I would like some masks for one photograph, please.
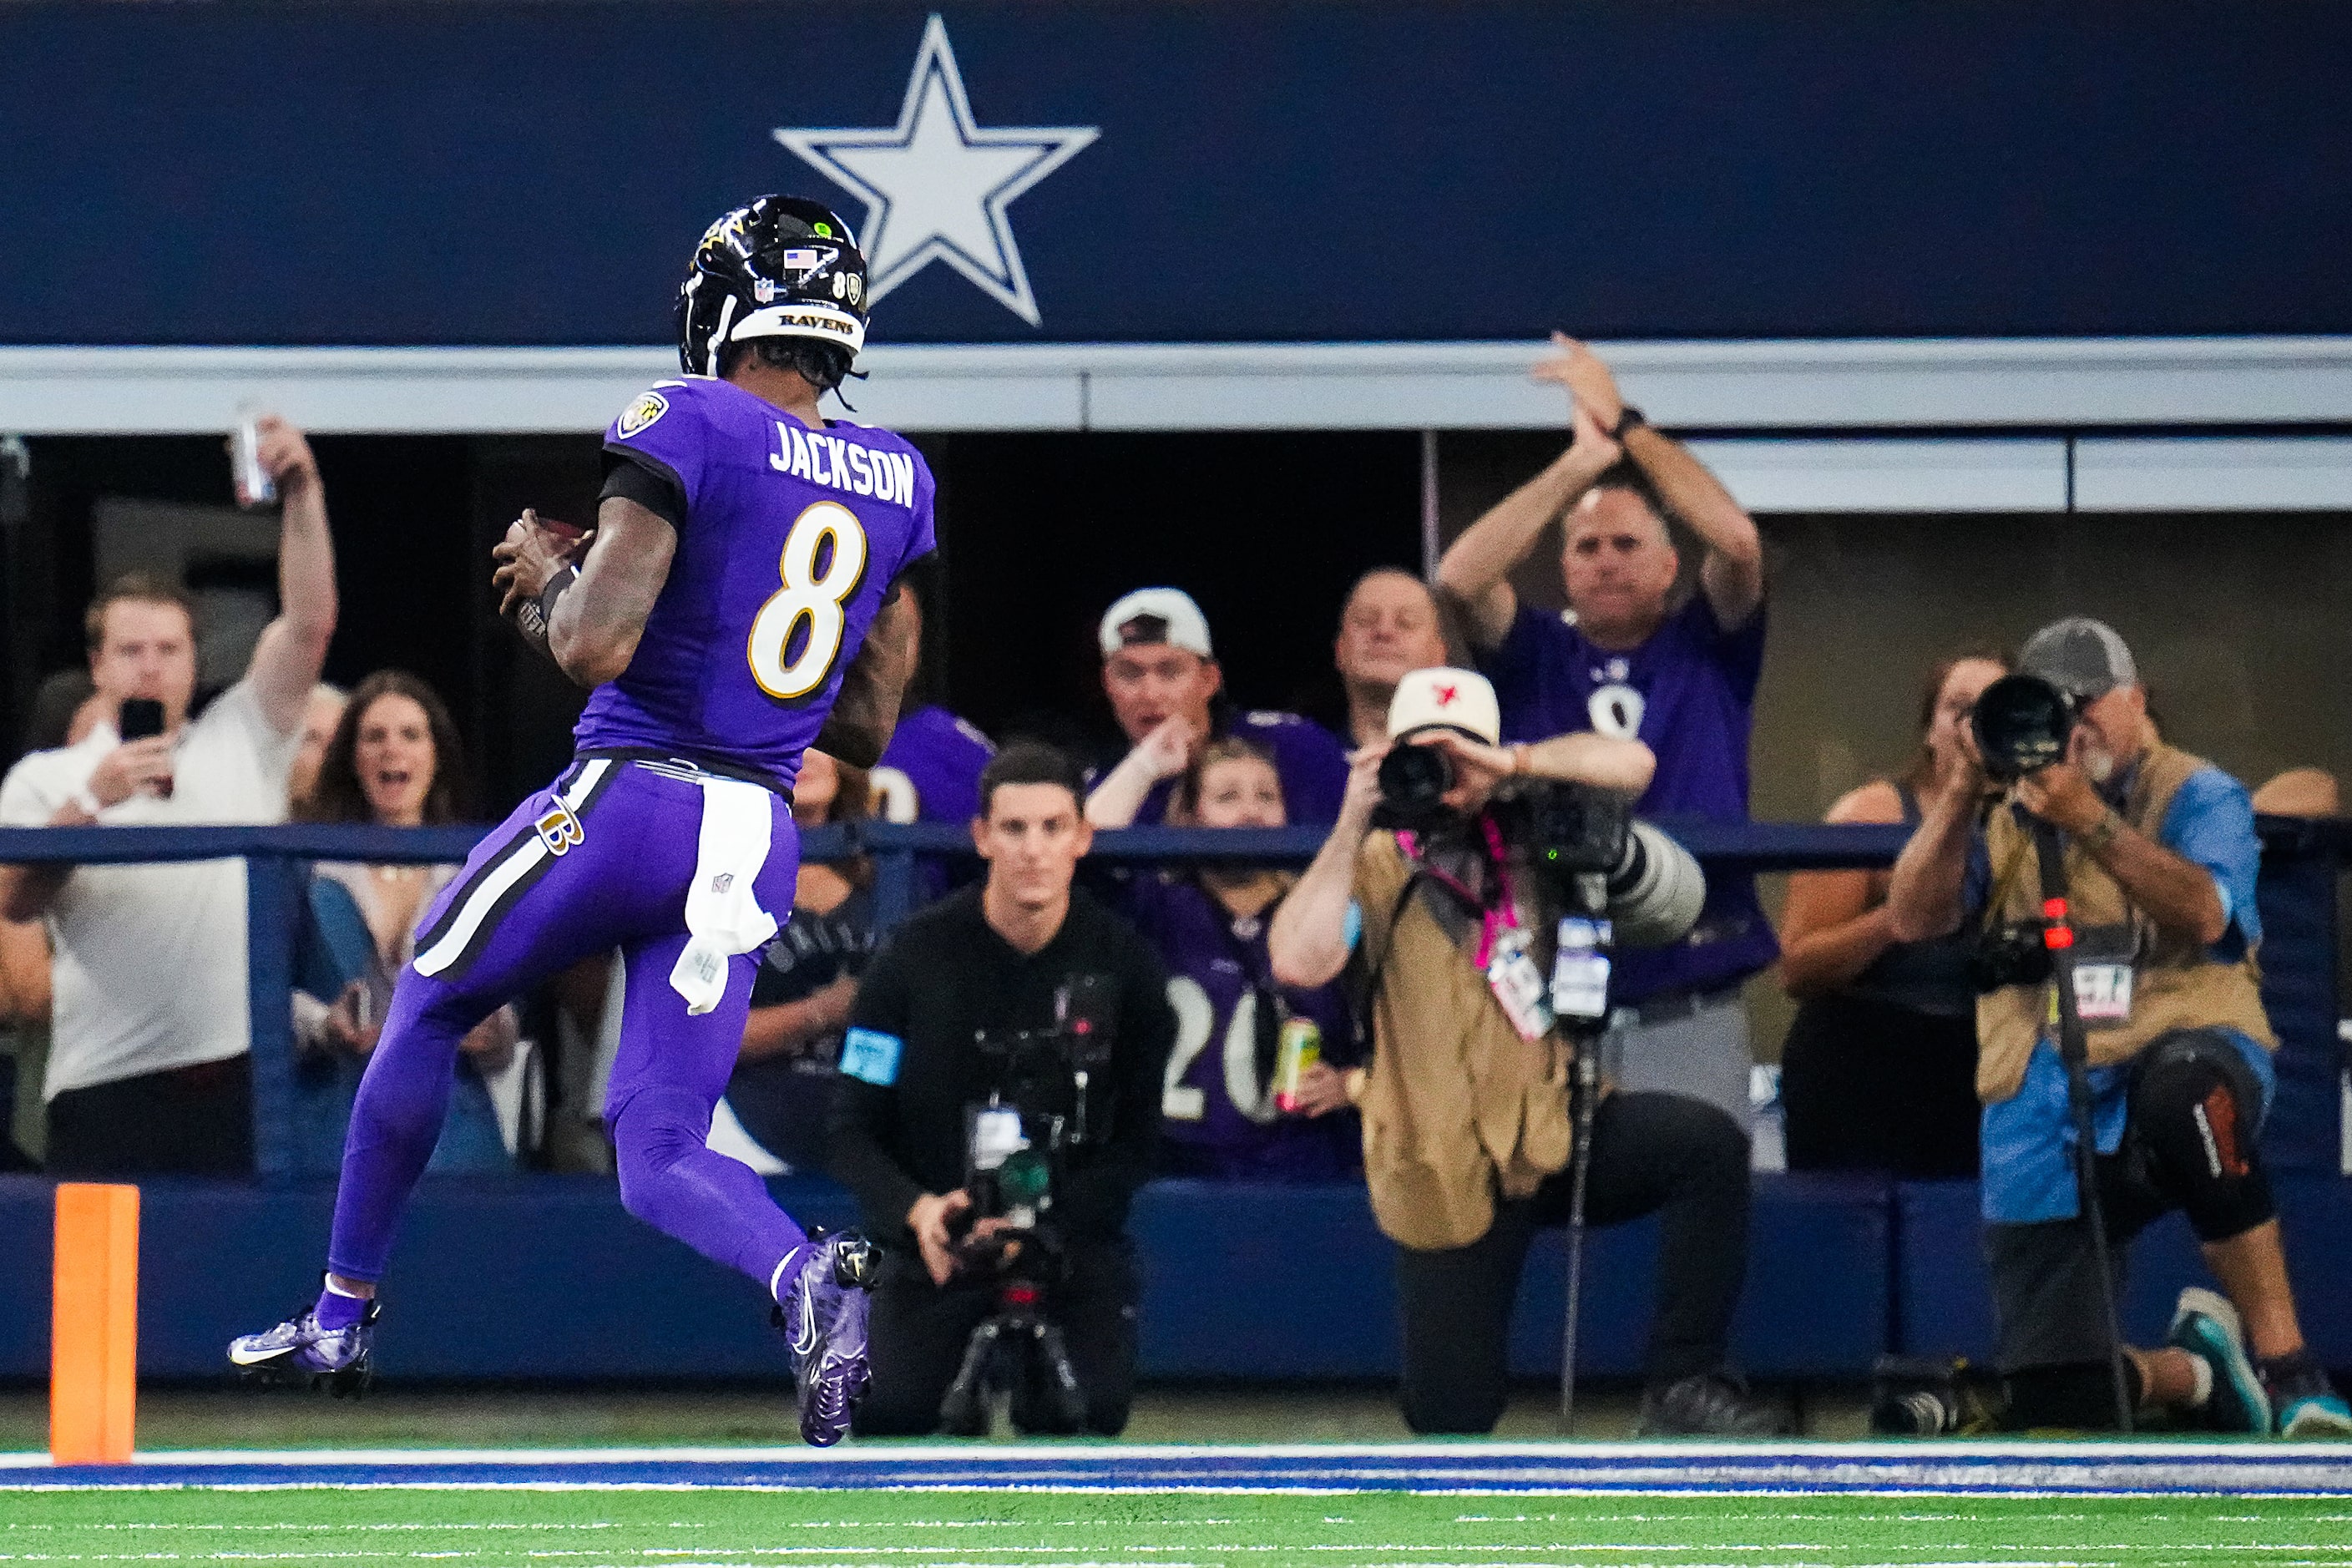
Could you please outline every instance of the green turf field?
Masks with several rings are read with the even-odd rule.
[[[0,1492],[0,1563],[457,1563],[474,1568],[909,1563],[929,1568],[1045,1568],[1376,1563],[1396,1568],[1516,1564],[1775,1568],[1802,1564],[2004,1565],[2196,1564],[2352,1565],[2352,1503],[2344,1500],[1769,1496],[1443,1497],[1383,1492],[1319,1496],[1142,1492],[361,1489],[297,1489],[248,1491],[185,1489]]]

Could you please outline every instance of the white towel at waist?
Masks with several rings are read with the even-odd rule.
[[[774,794],[760,785],[729,778],[707,777],[701,781],[703,798],[696,869],[686,899],[685,916],[690,940],[673,969],[669,984],[688,1003],[690,1016],[712,1012],[725,994],[730,956],[755,950],[774,937],[779,922],[758,904],[754,885],[771,849]]]

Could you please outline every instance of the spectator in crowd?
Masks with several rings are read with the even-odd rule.
[[[1006,746],[984,773],[974,837],[988,876],[901,926],[865,973],[852,1012],[831,1124],[830,1168],[856,1195],[866,1228],[886,1248],[869,1321],[873,1378],[854,1423],[865,1436],[930,1433],[972,1331],[997,1309],[1002,1233],[1017,1228],[1009,1215],[976,1215],[965,1176],[982,1155],[1007,1149],[998,1120],[976,1114],[1009,1069],[981,1050],[980,1036],[1061,1030],[1109,1040],[1110,1063],[1034,1111],[1077,1119],[1076,1095],[1085,1094],[1086,1142],[1065,1150],[1041,1223],[1051,1227],[1066,1263],[1045,1289],[1039,1309],[1065,1335],[1090,1431],[1111,1436],[1124,1429],[1132,1398],[1139,1283],[1125,1227],[1130,1198],[1153,1168],[1163,1072],[1174,1030],[1164,970],[1136,931],[1072,881],[1091,841],[1076,765],[1055,749],[1026,742]],[[1043,1121],[1024,1121],[1016,1136],[1044,1139]],[[1016,1426],[1035,1414],[1017,1401]]]
[[[1088,821],[1098,828],[1163,823],[1175,784],[1207,741],[1231,733],[1250,740],[1274,758],[1296,820],[1322,824],[1335,817],[1348,775],[1345,752],[1328,732],[1297,714],[1263,710],[1234,711],[1221,698],[1224,677],[1213,651],[1209,625],[1194,600],[1177,588],[1153,587],[1129,593],[1108,608],[1098,627],[1104,689],[1130,750],[1095,782],[1086,805]]]
[[[38,1149],[41,1141],[38,1120],[37,1075],[46,1058],[50,1007],[51,966],[46,930],[40,922],[0,920],[0,1052],[5,1052],[8,1092],[0,1095],[0,1171],[35,1169],[39,1162],[26,1151]]]
[[[1988,992],[1977,1004],[1987,1244],[2013,1426],[2101,1428],[2114,1425],[2108,1334],[2098,1270],[2115,1266],[2137,1231],[2170,1209],[2184,1208],[2227,1298],[2201,1289],[2183,1292],[2164,1348],[2123,1347],[2131,1398],[2142,1411],[2168,1410],[2219,1429],[2302,1437],[2352,1435],[2352,1415],[2304,1342],[2258,1137],[2274,1084],[2274,1038],[2256,986],[2258,846],[2248,794],[2237,780],[2158,738],[2127,646],[2105,625],[2079,617],[2045,626],[2021,650],[2020,669],[2068,691],[2081,706],[2063,759],[2020,778],[1978,827],[1987,779],[1974,747],[1953,748],[1923,820],[1895,865],[1888,900],[1895,939],[1920,942],[1955,932],[2037,931],[2047,897],[2032,829],[2045,823],[2061,837],[2098,1145],[2096,1193],[2115,1259],[2095,1256],[2074,1176],[2068,1078],[2054,1037],[2051,982],[2025,980]]]
[[[1389,722],[1394,743],[1433,744],[1450,753],[1456,781],[1444,798],[1455,820],[1431,833],[1406,835],[1371,829],[1382,746],[1357,753],[1341,820],[1274,919],[1268,949],[1276,979],[1293,987],[1330,984],[1360,945],[1370,999],[1373,1058],[1345,1075],[1349,1096],[1363,1114],[1366,1174],[1376,1221],[1395,1242],[1403,1342],[1402,1415],[1415,1433],[1486,1433],[1500,1416],[1506,1394],[1510,1317],[1524,1258],[1538,1226],[1562,1223],[1569,1208],[1574,1121],[1568,1094],[1573,1048],[1546,1011],[1532,1007],[1518,977],[1549,973],[1559,911],[1485,812],[1498,784],[1514,776],[1572,780],[1634,795],[1648,784],[1654,759],[1641,742],[1585,731],[1505,748],[1491,686],[1473,671],[1417,670],[1400,683]],[[1618,1089],[1601,1098],[1594,1117],[1587,1215],[1599,1226],[1660,1213],[1658,1308],[1639,1420],[1644,1434],[1763,1434],[1779,1425],[1728,1373],[1727,1336],[1744,1276],[1749,1194],[1748,1152],[1741,1130],[1720,1110],[1684,1096]]]
[[[901,587],[915,602],[916,668],[892,737],[871,777],[869,785],[879,805],[874,814],[890,820],[969,824],[977,814],[978,779],[996,748],[984,732],[945,708],[937,657],[923,639],[921,609],[930,576],[928,562],[912,569]]]
[[[1343,605],[1339,628],[1334,643],[1334,665],[1346,695],[1349,737],[1353,747],[1385,744],[1388,710],[1398,681],[1410,670],[1444,666],[1450,659],[1437,600],[1424,582],[1400,568],[1380,567],[1365,573],[1352,587]]]
[[[1911,944],[1895,941],[1885,872],[1840,869],[1791,876],[1782,921],[1781,980],[1799,1006],[1783,1047],[1781,1082],[1788,1167],[1792,1170],[1871,1170],[1926,1180],[1972,1177],[1978,1169],[1975,987],[1969,973],[1970,942],[1964,932]],[[1918,825],[1923,797],[1950,771],[1955,752],[1968,748],[1969,721],[1979,692],[2008,671],[2006,656],[1970,652],[1939,661],[1924,687],[1919,711],[1922,743],[1909,769],[1900,778],[1874,780],[1840,797],[1827,815],[1830,823]]]
[[[2289,769],[2272,777],[2253,792],[2252,805],[2258,815],[2314,818],[2334,817],[2342,815],[2340,784],[2335,775],[2326,770],[2307,766]]]
[[[1685,447],[1654,428],[1622,398],[1608,368],[1583,345],[1556,334],[1557,353],[1534,372],[1570,392],[1572,442],[1549,466],[1474,523],[1444,554],[1438,587],[1463,616],[1481,669],[1492,679],[1503,710],[1505,737],[1520,741],[1580,731],[1644,742],[1657,756],[1655,777],[1639,805],[1644,815],[1743,823],[1748,816],[1749,735],[1765,640],[1765,566],[1757,527],[1728,492]],[[1621,957],[1612,994],[1622,1012],[1607,1052],[1612,1073],[1624,1087],[1687,1092],[1720,1105],[1747,1126],[1751,1058],[1741,984],[1773,961],[1777,948],[1749,877],[1710,876],[1706,912],[1679,945]],[[1508,578],[1564,510],[1566,616],[1520,605]],[[1675,604],[1680,563],[1666,518],[1685,522],[1704,544],[1696,593]]]
[[[314,687],[305,709],[300,746],[289,774],[289,815],[301,816],[301,805],[313,793],[322,760],[342,718],[349,700],[345,691],[332,684],[321,682]]]
[[[1336,1068],[1353,1062],[1351,1028],[1342,987],[1337,982],[1304,989],[1276,982],[1266,950],[1266,930],[1296,876],[1265,867],[1202,865],[1137,877],[1129,887],[1132,913],[1170,969],[1169,996],[1178,1025],[1162,1097],[1161,1170],[1169,1174],[1233,1181],[1322,1181],[1340,1178],[1356,1168],[1358,1130]],[[1271,758],[1249,741],[1231,736],[1206,743],[1179,785],[1171,821],[1180,825],[1225,828],[1285,826],[1286,820],[1280,780]],[[1295,1018],[1318,1029],[1320,1058],[1299,1077],[1294,1105],[1277,1103],[1278,1053],[1284,1026]]]
[[[55,670],[44,677],[36,689],[25,727],[23,745],[26,752],[50,750],[74,743],[73,722],[82,709],[92,701],[96,691],[86,666]]]
[[[724,1104],[760,1149],[789,1169],[821,1170],[842,1039],[876,936],[870,859],[861,857],[842,864],[800,862],[792,912],[763,953],[755,982],[740,1054],[727,1089]],[[793,817],[803,827],[859,819],[867,814],[867,774],[813,748],[805,752],[793,788]]]
[[[71,1174],[248,1171],[252,1159],[244,866],[235,859],[180,864],[0,868],[0,918],[47,917],[56,956],[53,1038],[46,1078],[49,1169]],[[195,627],[187,599],[175,586],[137,576],[109,584],[84,619],[94,685],[111,710],[79,744],[27,755],[0,782],[0,825],[59,826],[277,822],[285,816],[287,778],[337,614],[333,555],[318,467],[300,432],[270,416],[261,421],[260,458],[283,499],[278,566],[281,610],[260,637],[245,676],[191,722],[186,716],[195,680]],[[125,742],[118,726],[129,700],[161,704],[162,733]]]
[[[321,861],[313,866],[312,919],[342,989],[330,1002],[298,988],[293,996],[296,1039],[309,1052],[301,1071],[307,1169],[338,1171],[359,1065],[370,1058],[380,1036],[395,977],[414,956],[415,926],[422,912],[458,873],[460,866]],[[330,734],[310,791],[299,800],[297,814],[302,820],[409,827],[446,825],[463,820],[465,767],[462,744],[446,704],[425,681],[394,668],[371,675],[352,693]],[[463,1040],[451,1110],[429,1168],[440,1172],[494,1170],[511,1167],[486,1081],[509,1067],[520,1034],[517,1011],[509,1005],[491,1014]],[[324,706],[312,693],[312,714]]]

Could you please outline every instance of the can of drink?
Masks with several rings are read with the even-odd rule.
[[[233,475],[238,505],[250,509],[269,505],[278,500],[274,480],[260,461],[258,447],[258,411],[248,405],[239,405],[237,423],[232,437]]]
[[[1285,1113],[1296,1113],[1300,1108],[1300,1083],[1306,1070],[1320,1061],[1320,1027],[1309,1018],[1293,1017],[1285,1021],[1279,1033],[1274,1087],[1274,1100],[1276,1109]]]

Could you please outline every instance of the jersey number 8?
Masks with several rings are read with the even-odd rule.
[[[846,630],[845,601],[861,582],[868,552],[866,535],[856,516],[838,502],[828,500],[813,503],[795,519],[785,538],[780,559],[781,587],[768,599],[752,623],[746,649],[751,670],[761,689],[772,698],[789,700],[805,697],[824,682],[840,651]],[[796,656],[786,658],[799,629],[804,623],[808,633]],[[832,541],[831,557],[819,575],[817,563],[826,539]]]

